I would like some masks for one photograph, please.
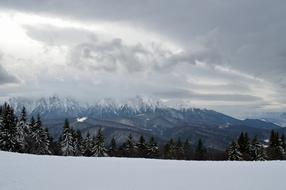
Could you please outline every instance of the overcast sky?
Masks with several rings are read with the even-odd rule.
[[[81,100],[90,101],[107,97],[122,98],[140,95],[162,100],[169,105],[185,105],[193,107],[209,108],[236,116],[241,116],[257,112],[286,111],[286,0],[266,0],[178,0],[174,1],[152,0],[139,1],[129,0],[92,0],[64,0],[60,1],[52,0],[28,0],[22,1],[0,0],[0,98],[19,96],[38,97],[56,94],[75,97]]]

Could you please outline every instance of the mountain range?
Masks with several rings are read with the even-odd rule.
[[[64,119],[68,118],[73,128],[81,130],[84,135],[88,133],[95,135],[98,129],[102,128],[106,137],[106,141],[109,142],[113,136],[121,143],[126,139],[129,134],[133,135],[134,139],[138,139],[141,134],[147,137],[154,136],[159,143],[167,140],[171,138],[177,139],[178,138],[186,139],[187,138],[194,142],[201,138],[208,147],[222,150],[243,131],[248,132],[251,137],[256,135],[262,140],[268,138],[271,130],[276,130],[286,134],[286,129],[269,121],[256,119],[250,119],[240,120],[232,117],[212,110],[195,108],[173,108],[164,105],[160,102],[139,96],[120,102],[110,99],[104,99],[92,104],[81,103],[71,98],[53,96],[34,100],[25,98],[12,98],[7,101],[15,110],[18,114],[24,106],[31,117],[40,114],[44,124],[55,138],[58,138],[62,130]]]

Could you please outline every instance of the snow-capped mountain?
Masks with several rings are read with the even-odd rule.
[[[92,104],[81,103],[71,98],[64,98],[56,96],[42,98],[35,100],[31,100],[24,98],[11,98],[8,103],[19,113],[24,105],[29,115],[35,116],[40,114],[44,124],[56,138],[60,135],[65,117],[69,119],[73,127],[80,130],[85,134],[88,133],[92,134],[96,132],[98,128],[103,128],[108,141],[114,136],[123,141],[131,132],[135,138],[139,138],[142,134],[146,136],[155,136],[157,139],[166,140],[170,138],[189,138],[194,140],[200,138],[205,139],[208,145],[218,147],[224,148],[230,141],[238,136],[240,132],[247,131],[251,136],[258,135],[263,139],[267,138],[271,129],[280,130],[284,130],[279,126],[269,122],[256,119],[252,119],[240,120],[212,110],[193,108],[184,108],[178,109],[165,106],[160,102],[143,97],[137,97],[120,101],[109,99],[100,100]]]
[[[129,121],[133,119],[134,126],[140,126],[144,124],[145,128],[147,123],[149,123],[154,120],[160,120],[159,125],[169,126],[186,125],[200,125],[211,126],[215,125],[220,127],[232,125],[246,125],[255,127],[268,127],[272,128],[279,127],[272,123],[260,120],[253,120],[249,119],[245,120],[239,120],[212,110],[193,108],[185,108],[177,109],[165,106],[161,102],[153,100],[149,98],[138,96],[120,101],[108,98],[99,100],[92,104],[83,103],[71,98],[66,97],[52,96],[33,100],[26,98],[12,98],[7,102],[14,108],[16,113],[20,113],[20,112],[24,106],[29,114],[35,116],[39,113],[43,119],[74,118],[81,118],[85,117],[89,118],[106,120],[110,120],[118,122],[125,120],[129,120],[128,123],[133,123]]]
[[[27,98],[21,98],[23,97],[16,98],[12,98],[8,100],[8,103],[14,108],[16,113],[19,113],[22,109],[24,106],[29,115],[35,115],[39,114],[44,118],[56,118],[64,116],[68,117],[72,117],[80,115],[83,110],[87,109],[87,105],[79,103],[79,102],[71,98],[66,97],[64,98],[57,96],[52,96],[50,97],[42,98],[34,100]]]
[[[44,118],[70,117],[76,117],[83,116],[86,114],[90,115],[96,113],[95,115],[100,116],[104,115],[111,114],[119,115],[124,113],[127,114],[135,114],[143,112],[152,111],[159,107],[164,107],[159,101],[155,101],[147,98],[138,96],[120,101],[109,98],[99,100],[92,104],[84,103],[78,101],[72,98],[66,97],[52,96],[50,97],[45,97],[37,99],[32,99],[20,97],[8,99],[8,103],[15,109],[15,113],[19,113],[24,106],[27,112],[32,115],[40,114]]]
[[[254,117],[259,119],[261,120],[270,122],[274,123],[283,127],[286,127],[286,112],[270,112],[266,113],[262,113]]]

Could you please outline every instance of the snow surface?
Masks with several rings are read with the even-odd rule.
[[[95,158],[73,157],[42,156],[21,154],[16,153],[0,152],[0,189],[3,190],[269,190],[275,188],[275,190],[284,190],[286,187],[286,161],[248,162],[232,162],[226,161],[222,162],[200,161],[182,161],[160,160],[117,158]]]

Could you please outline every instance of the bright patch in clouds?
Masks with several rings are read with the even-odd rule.
[[[73,96],[88,102],[105,97],[120,98],[142,95],[161,100],[168,105],[173,106],[184,105],[182,106],[205,107],[240,116],[248,110],[258,111],[281,110],[285,109],[285,99],[281,99],[279,87],[273,81],[251,73],[230,64],[223,51],[218,45],[217,39],[220,31],[215,28],[205,34],[193,38],[193,43],[186,44],[160,31],[126,20],[120,21],[96,18],[88,19],[65,17],[61,15],[31,13],[23,11],[3,9],[0,14],[1,33],[0,38],[0,84],[0,97],[5,98],[15,96],[45,96],[55,94],[66,96]]]

